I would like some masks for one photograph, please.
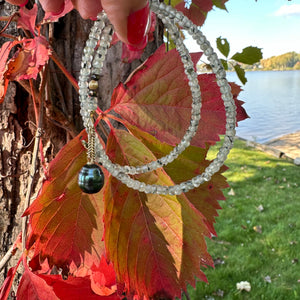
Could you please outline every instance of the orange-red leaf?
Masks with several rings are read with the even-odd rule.
[[[17,264],[17,265],[11,268],[10,268],[4,281],[0,289],[0,300],[4,300],[8,299],[13,282],[19,265],[21,261],[21,259],[20,259]]]
[[[45,37],[41,36],[37,36],[32,39],[24,40],[23,44],[23,48],[19,50],[9,62],[8,66],[8,70],[6,71],[6,75],[8,79],[13,80],[36,79],[39,72],[44,65],[48,62],[51,52],[49,44]]]
[[[61,298],[58,298],[54,292],[53,288],[46,283],[43,279],[31,272],[27,266],[25,266],[25,272],[24,272],[17,290],[17,299],[20,300],[39,300],[43,299],[52,300],[58,300]]]
[[[78,172],[86,162],[86,152],[81,141],[86,138],[86,133],[81,133],[64,147],[50,164],[48,178],[43,184],[42,189],[38,197],[27,210],[25,214],[30,215],[31,232],[28,241],[28,248],[34,244],[34,248],[35,254],[39,254],[42,260],[48,258],[50,266],[54,265],[65,268],[68,268],[72,261],[77,267],[82,263],[88,263],[90,268],[94,262],[97,265],[103,252],[104,245],[101,240],[103,236],[103,228],[102,215],[103,213],[101,192],[93,195],[84,194],[78,186],[77,181]]]
[[[215,233],[212,227],[218,206],[217,199],[224,199],[220,189],[227,186],[225,179],[218,173],[205,185],[190,193],[177,196],[166,196],[141,193],[128,188],[117,180],[110,176],[105,193],[105,241],[108,257],[112,261],[119,280],[124,282],[132,294],[136,294],[147,299],[160,296],[169,299],[180,296],[181,289],[186,289],[186,283],[195,284],[195,276],[206,281],[205,275],[199,268],[214,264],[207,251],[204,237]],[[148,134],[140,132],[137,128],[129,127],[131,131],[136,130],[135,134],[138,138],[123,130],[112,130],[108,140],[107,150],[112,160],[118,163],[134,165],[145,163],[155,159],[166,153],[170,150],[170,146],[160,142]],[[193,146],[188,154],[179,158],[176,170],[172,164],[165,170],[157,170],[152,173],[136,176],[139,180],[154,184],[172,185],[180,179],[189,179],[203,170],[208,163],[204,158],[207,151]]]
[[[4,99],[7,89],[9,80],[6,78],[5,73],[6,72],[8,67],[7,62],[9,55],[9,54],[11,50],[15,45],[21,43],[18,41],[8,41],[3,44],[0,50],[0,103],[2,103]]]
[[[142,65],[144,66],[132,75],[129,81],[124,84],[120,84],[114,91],[112,98],[111,109],[113,109],[127,121],[145,131],[151,134],[160,140],[172,145],[179,143],[189,125],[192,99],[188,82],[179,54],[175,49],[166,53],[163,46]],[[191,144],[197,146],[205,148],[205,143],[213,144],[219,140],[219,134],[225,134],[225,111],[221,95],[213,74],[203,74],[198,76],[202,95],[202,101],[201,120],[199,125],[199,129]],[[244,119],[248,116],[237,99],[237,95],[235,92],[234,96],[237,107],[237,121]],[[199,54],[192,54],[193,62],[197,62],[199,58]]]
[[[67,300],[120,300],[121,298],[115,293],[111,295],[105,296],[101,296],[94,293],[91,288],[91,282],[89,276],[83,277],[77,277],[69,276],[67,280],[63,280],[60,275],[39,275],[39,277],[45,281],[48,285],[48,286],[52,287],[54,291],[58,298],[56,299]],[[40,298],[43,300],[49,300],[46,298]]]
[[[38,9],[37,4],[34,4],[31,10],[28,9],[24,6],[20,8],[19,12],[20,16],[17,23],[18,28],[23,28],[23,29],[31,31],[32,34],[35,35],[35,24],[38,11]]]
[[[199,26],[202,26],[205,21],[208,12],[213,8],[213,4],[212,0],[193,0],[191,5],[190,8],[186,8],[185,5],[185,1],[181,1],[174,7],[177,9],[182,12],[194,23]]]
[[[112,264],[107,262],[104,256],[102,256],[101,260],[98,266],[94,264],[91,268],[91,287],[94,292],[99,295],[106,296],[107,296],[111,295],[115,293],[117,289],[116,279],[116,275],[114,270]]]
[[[219,7],[225,8],[224,3],[228,0],[223,0],[222,3],[223,6],[219,5],[221,4],[216,3],[216,0],[193,0],[190,6],[191,7],[186,7],[186,2],[188,1],[180,0],[172,0],[172,4],[177,10],[182,11],[184,15],[185,15],[197,25],[202,26],[205,21],[208,12],[213,8],[213,4],[218,6]],[[165,2],[167,5],[169,1],[165,0]],[[221,0],[217,0],[218,3]]]

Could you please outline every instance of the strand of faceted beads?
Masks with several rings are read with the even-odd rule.
[[[84,125],[87,129],[91,119],[91,113],[97,109],[97,103],[98,101],[96,91],[98,87],[98,81],[102,72],[103,63],[112,38],[113,29],[111,24],[105,25],[108,21],[106,13],[101,13],[98,20],[94,22],[94,24],[91,30],[83,52],[81,67],[78,83],[79,87],[79,98],[81,109],[80,111]],[[95,53],[95,48],[100,40],[100,44]]]
[[[194,69],[193,63],[180,35],[179,35],[175,42],[183,63],[186,75],[188,78],[193,101],[192,102],[191,117],[190,124],[181,141],[169,154],[145,165],[135,167],[133,166],[122,166],[117,164],[113,164],[116,171],[132,175],[137,174],[145,173],[159,168],[170,163],[174,160],[189,146],[192,139],[195,135],[197,131],[200,119],[201,101],[201,94],[196,73]],[[97,81],[101,72],[106,52],[109,45],[110,39],[107,35],[109,32],[106,27],[102,28],[105,22],[96,22],[92,30],[87,45],[84,50],[84,64],[92,62],[88,67],[92,67],[91,71],[84,67],[84,80],[86,80],[88,75],[91,73],[91,81],[88,83],[87,81],[81,82],[82,76],[80,76],[79,84],[81,89],[80,92],[81,96],[80,99],[85,99],[87,103],[85,107],[82,106],[81,112],[84,122],[84,126],[88,123],[90,111],[95,110],[97,107],[96,89],[98,88]],[[110,162],[102,146],[98,140],[96,143],[96,147],[103,165],[110,164]],[[95,48],[96,38],[101,36],[100,45],[94,57],[92,57],[92,50],[94,46]],[[107,18],[106,16],[102,14],[100,20],[103,20]],[[96,27],[98,31],[94,31]],[[98,32],[98,36],[94,33]],[[101,29],[104,32],[101,34]],[[174,35],[178,30],[176,29]]]
[[[221,64],[213,50],[206,39],[198,28],[190,20],[174,9],[161,3],[152,3],[152,10],[161,18],[163,22],[168,28],[171,35],[174,40],[178,39],[179,34],[175,24],[175,22],[188,31],[193,37],[207,56],[212,65],[213,71],[216,74],[217,82],[220,87],[225,106],[226,114],[226,130],[224,142],[216,158],[206,169],[202,174],[180,184],[172,186],[150,185],[133,179],[124,172],[120,171],[120,167],[113,164],[106,155],[102,146],[99,141],[97,142],[99,155],[99,161],[110,173],[129,187],[133,188],[142,192],[148,193],[167,194],[173,195],[188,191],[199,186],[205,181],[209,181],[212,175],[220,169],[224,162],[232,146],[233,140],[235,133],[235,106],[230,89],[226,78],[226,74]],[[176,48],[182,57],[186,57],[180,49],[185,47],[181,45]],[[92,62],[93,58],[88,54],[89,58],[82,63]],[[191,89],[193,88],[193,79],[189,77]],[[85,64],[83,64],[84,72],[89,73]],[[185,66],[186,73],[190,75],[189,68]],[[88,113],[89,109],[83,109],[82,113]],[[82,77],[86,75],[81,72]],[[85,81],[89,78],[83,77]],[[83,102],[85,97],[81,97]],[[87,49],[86,53],[90,53]]]

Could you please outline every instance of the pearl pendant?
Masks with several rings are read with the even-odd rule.
[[[98,165],[94,164],[87,164],[82,167],[82,168],[79,173],[78,178],[78,184],[81,189],[84,193],[91,194],[97,193],[101,190],[104,185],[104,175],[101,169]]]

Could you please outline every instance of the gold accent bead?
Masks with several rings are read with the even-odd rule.
[[[92,90],[97,90],[98,88],[98,82],[95,80],[91,80],[89,83],[89,89]]]

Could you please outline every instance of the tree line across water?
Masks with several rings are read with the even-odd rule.
[[[300,53],[297,53],[293,51],[294,52],[290,52],[277,56],[273,56],[269,58],[260,60],[260,62],[253,65],[244,65],[245,70],[300,70]]]
[[[238,62],[232,61],[234,60],[229,59],[227,65],[228,71],[235,71],[234,68],[237,64],[245,71],[255,71],[262,70],[260,71],[277,70],[300,70],[300,53],[297,53],[294,51],[277,56],[273,56],[266,59],[262,59],[256,63],[252,64],[245,64]],[[198,71],[201,72],[201,70],[206,69],[210,66],[205,63],[198,64]]]

